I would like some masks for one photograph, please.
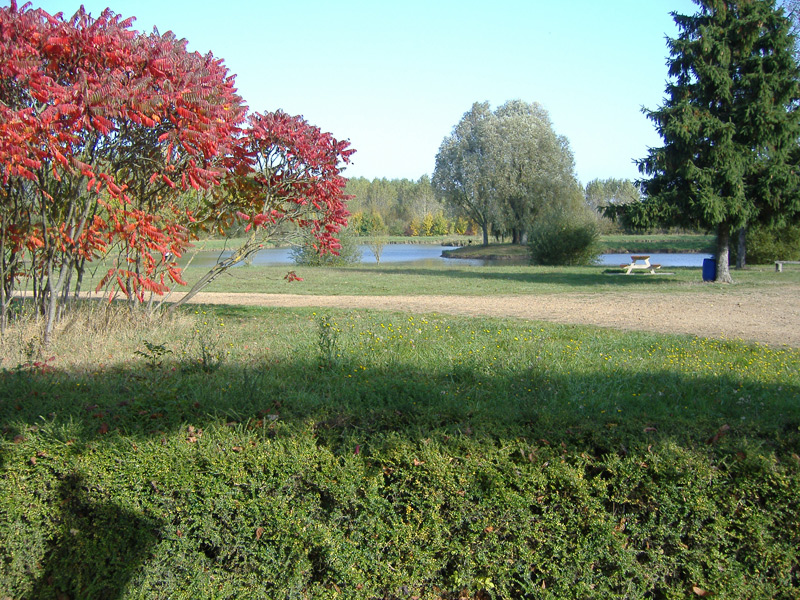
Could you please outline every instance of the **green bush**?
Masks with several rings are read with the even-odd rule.
[[[314,247],[314,240],[308,240],[300,246],[292,250],[292,255],[293,259],[297,265],[308,266],[339,266],[353,264],[360,262],[362,255],[357,238],[348,228],[339,232],[339,239],[341,246],[336,254],[329,252],[322,254]]]
[[[800,225],[789,225],[782,227],[753,226],[747,231],[746,262],[750,264],[767,264],[779,260],[800,260]],[[735,262],[738,248],[735,237],[731,246],[731,261]]]
[[[571,218],[559,213],[545,216],[533,224],[529,232],[529,245],[532,264],[549,265],[582,265],[591,264],[598,254],[599,232],[597,223],[590,219],[579,217]]]
[[[796,466],[751,443],[715,449],[681,447],[670,441],[625,446],[603,455],[535,440],[432,434],[418,440],[405,434],[352,432],[347,451],[317,434],[342,425],[331,419],[304,427],[278,423],[264,432],[254,420],[246,426],[209,425],[203,432],[186,428],[162,440],[114,438],[119,448],[64,452],[56,441],[37,436],[6,450],[6,501],[2,503],[0,594],[23,598],[349,598],[355,600],[378,598],[684,598],[694,587],[725,598],[793,598],[797,590],[798,533],[795,506],[800,480]]]

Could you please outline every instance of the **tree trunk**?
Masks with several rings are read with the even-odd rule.
[[[489,227],[488,223],[484,223],[482,226],[483,238],[483,245],[488,247],[489,243]]]
[[[54,282],[55,272],[54,274],[51,261],[47,268],[47,281],[46,285],[43,289],[42,296],[44,311],[43,315],[45,320],[42,341],[42,348],[48,348],[52,342],[55,325],[62,317],[61,310],[62,305],[59,301],[70,268],[69,263],[65,261],[60,266],[58,270],[58,275]]]
[[[715,282],[720,283],[732,283],[732,279],[729,267],[729,252],[731,232],[730,224],[724,223],[718,226],[717,235],[716,272]]]
[[[226,272],[235,265],[245,260],[251,255],[259,251],[261,247],[257,240],[256,231],[254,228],[247,241],[235,252],[228,258],[219,262],[215,265],[197,282],[193,286],[182,298],[170,306],[168,312],[173,312],[179,307],[186,303],[198,293],[221,275]]]
[[[737,258],[736,263],[736,269],[744,269],[746,266],[746,240],[747,228],[743,226],[738,232]]]
[[[4,266],[4,257],[0,254],[0,340],[4,337],[6,330],[10,302],[6,297],[6,283],[5,285],[6,278]],[[0,244],[0,249],[4,250]]]

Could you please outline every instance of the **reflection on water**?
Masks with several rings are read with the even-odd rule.
[[[475,266],[512,265],[526,265],[528,260],[494,260],[445,258],[441,256],[443,250],[452,250],[454,247],[420,244],[387,244],[383,249],[381,256],[381,263],[413,263],[418,265],[425,264],[445,264]],[[651,263],[660,264],[664,267],[702,267],[703,259],[712,257],[706,254],[651,254]],[[251,265],[271,265],[294,264],[292,250],[288,248],[263,249],[253,256]],[[227,258],[233,253],[229,251],[221,252],[206,251],[198,253],[192,262],[192,267],[209,268],[223,258]],[[630,262],[630,254],[605,254],[598,257],[597,265],[618,267],[624,263]],[[366,245],[360,246],[363,264],[376,264],[375,257]],[[180,263],[184,266],[191,256],[187,255]]]

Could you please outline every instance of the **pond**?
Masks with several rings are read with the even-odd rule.
[[[476,266],[519,265],[527,264],[526,260],[514,260],[455,259],[442,257],[442,251],[454,248],[436,245],[416,244],[386,244],[381,255],[381,264],[387,263],[444,264]],[[712,256],[707,254],[651,254],[651,263],[660,264],[664,267],[702,267],[703,260]],[[251,265],[270,265],[293,264],[292,250],[288,248],[263,249],[254,256]],[[230,256],[231,252],[218,252],[206,251],[197,254],[191,266],[210,268],[220,259]],[[603,254],[598,257],[597,265],[618,267],[624,263],[630,262],[630,254]],[[366,245],[360,246],[362,258],[361,262],[365,264],[376,264],[375,257]],[[186,261],[180,261],[183,265]]]

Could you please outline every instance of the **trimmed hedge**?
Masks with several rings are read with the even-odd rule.
[[[198,433],[187,429],[179,435],[133,443],[123,437],[78,448],[56,432],[40,432],[17,444],[5,444],[0,527],[0,592],[20,598],[442,598],[473,597],[512,598],[686,598],[695,587],[725,598],[795,598],[799,588],[800,514],[797,510],[800,469],[757,443],[740,442],[729,446],[686,448],[666,440],[601,456],[539,440],[493,440],[462,436],[409,440],[392,433],[372,436],[360,447],[355,436],[333,449],[322,443],[312,424],[300,431],[279,425],[220,427]]]

